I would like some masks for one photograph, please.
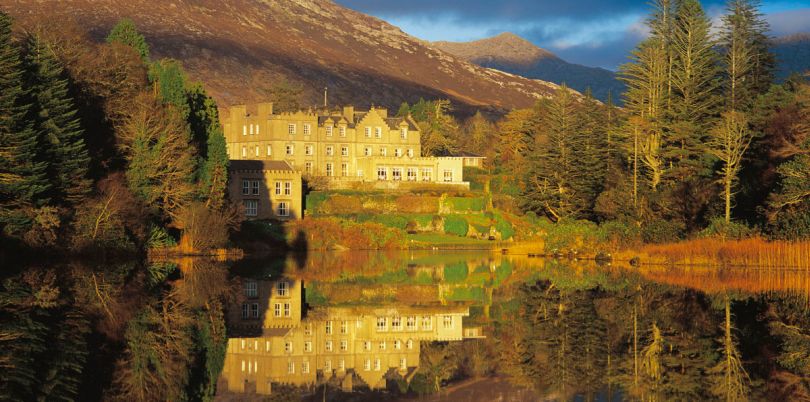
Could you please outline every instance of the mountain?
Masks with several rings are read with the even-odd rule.
[[[620,99],[620,95],[624,90],[624,85],[616,77],[615,73],[605,69],[584,66],[567,62],[548,51],[540,48],[528,41],[514,34],[506,32],[490,38],[468,42],[433,42],[432,46],[481,66],[495,69],[530,78],[538,79],[566,85],[581,92],[590,87],[594,96],[603,101],[607,99],[608,93],[612,92],[614,101]]]
[[[101,41],[116,22],[125,17],[131,18],[149,43],[153,58],[172,57],[182,62],[191,79],[201,81],[222,105],[245,103],[268,98],[268,91],[283,78],[304,88],[305,104],[320,105],[323,101],[323,88],[328,87],[329,104],[380,105],[396,108],[403,101],[415,102],[420,98],[448,98],[461,108],[475,109],[489,107],[496,110],[532,105],[538,98],[549,96],[557,85],[481,67],[440,51],[381,20],[340,6],[328,0],[50,0],[0,0],[0,9],[23,21],[34,20],[59,23],[71,21],[88,30],[93,38]]]
[[[804,74],[810,70],[810,33],[800,33],[777,38],[772,41],[772,50],[776,57],[777,61],[777,78],[784,79],[794,73]]]

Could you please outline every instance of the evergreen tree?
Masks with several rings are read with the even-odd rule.
[[[509,112],[505,118],[498,123],[498,137],[496,147],[497,161],[496,166],[500,166],[505,172],[515,176],[520,176],[525,168],[525,161],[529,154],[530,147],[533,141],[540,122],[536,111],[531,109],[517,109]]]
[[[455,136],[458,126],[455,120],[449,113],[451,106],[449,100],[437,100],[430,103],[432,107],[427,113],[427,120],[419,123],[421,134],[422,155],[429,156],[446,156],[451,154],[456,151]]]
[[[408,103],[406,102],[402,102],[397,112],[396,117],[406,117],[409,113],[410,115],[410,107]]]
[[[669,131],[663,139],[664,155],[668,162],[673,165],[672,177],[681,182],[697,173],[706,175],[709,164],[701,150],[708,130],[718,112],[719,100],[717,93],[720,84],[718,56],[714,48],[715,44],[711,37],[711,23],[698,0],[684,0],[679,2],[671,40],[671,46],[673,57],[672,76],[671,121]]]
[[[475,115],[467,120],[464,127],[465,136],[463,139],[463,144],[460,144],[461,148],[472,153],[482,155],[486,153],[491,149],[490,145],[494,130],[494,126],[478,110]]]
[[[759,11],[759,2],[755,0],[730,0],[727,4],[727,13],[723,18],[723,23],[720,40],[724,56],[726,93],[726,104],[728,109],[744,111],[750,108],[757,95],[761,94],[767,91],[773,79],[773,73],[775,62],[775,58],[769,50],[769,41],[766,35],[770,28]]]
[[[29,208],[43,205],[47,200],[45,196],[49,187],[46,176],[46,164],[37,160],[38,137],[27,117],[31,106],[25,102],[25,92],[23,88],[23,70],[20,60],[18,47],[12,42],[11,19],[7,14],[0,12],[0,228],[7,233],[16,233],[26,228],[30,222]]]
[[[28,83],[34,103],[35,125],[42,143],[41,153],[48,165],[47,173],[52,185],[50,193],[53,201],[75,205],[85,198],[91,189],[91,182],[88,178],[88,167],[90,160],[83,138],[84,132],[76,115],[77,110],[68,92],[68,84],[61,67],[49,47],[38,38],[31,35],[28,39],[28,50],[26,62],[30,77]]]
[[[189,120],[191,112],[187,96],[187,80],[185,74],[179,61],[171,59],[163,59],[151,65],[149,74],[150,80],[157,88],[159,96],[163,103],[174,106],[178,111],[181,117]]]
[[[298,111],[301,107],[300,103],[304,88],[283,78],[275,83],[269,91],[270,98],[273,104],[274,113],[289,113]]]
[[[585,140],[582,134],[581,123],[578,119],[577,100],[564,85],[555,94],[551,100],[544,104],[540,127],[536,137],[527,172],[527,186],[524,196],[524,204],[527,209],[546,214],[556,221],[565,217],[577,217],[585,205],[587,187],[586,180],[586,172],[579,154],[585,147]]]
[[[109,33],[106,39],[107,43],[120,43],[132,47],[139,55],[144,63],[145,64],[149,64],[150,53],[148,45],[143,35],[138,32],[134,23],[131,19],[125,18],[118,22]]]

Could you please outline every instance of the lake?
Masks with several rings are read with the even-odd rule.
[[[610,401],[631,400],[805,400],[810,394],[810,270],[675,268],[598,265],[589,261],[548,260],[490,252],[363,252],[313,253],[222,262],[190,258],[158,263],[65,263],[34,267],[6,279],[0,301],[0,364],[9,369],[0,384],[0,396],[10,399],[167,400],[191,399],[242,400],[348,400],[513,401],[552,400]]]

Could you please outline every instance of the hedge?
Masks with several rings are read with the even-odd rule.
[[[460,216],[456,216],[450,215],[444,217],[444,232],[447,234],[452,234],[463,237],[467,236],[468,228],[468,224],[466,220]]]

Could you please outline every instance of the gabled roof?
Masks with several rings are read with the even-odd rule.
[[[295,170],[286,161],[270,160],[230,160],[229,170],[238,171],[289,171],[294,172]]]

